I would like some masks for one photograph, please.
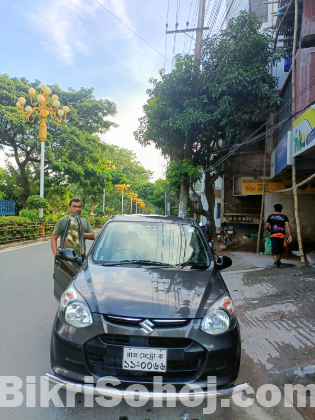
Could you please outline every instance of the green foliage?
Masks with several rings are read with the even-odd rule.
[[[37,211],[26,209],[24,209],[19,212],[19,216],[35,222],[35,221],[39,221],[39,212]]]
[[[31,223],[31,222],[28,218],[19,216],[0,216],[0,223],[3,224],[12,224],[27,223]]]
[[[32,222],[28,219],[23,217],[17,216],[0,217],[0,244],[10,243],[10,242],[27,240],[28,239],[34,239],[38,236],[40,225]]]
[[[201,63],[203,80],[205,87],[205,94],[207,98],[206,107],[214,112],[214,121],[219,125],[223,138],[232,137],[236,143],[240,136],[239,133],[252,121],[263,121],[276,104],[280,104],[280,98],[274,94],[277,84],[277,78],[271,75],[270,68],[284,57],[285,49],[274,50],[270,47],[273,43],[273,37],[261,29],[261,24],[256,14],[243,11],[236,18],[229,20],[227,27],[222,33],[208,38],[203,43]],[[215,109],[211,104],[215,102]]]
[[[44,209],[49,207],[49,205],[47,201],[44,197],[40,197],[39,195],[32,195],[34,196],[29,196],[27,200],[27,207],[30,209],[37,209],[44,208]]]
[[[187,159],[182,160],[184,161],[178,162],[171,162],[167,170],[167,179],[171,187],[175,189],[178,193],[180,187],[181,179],[188,179],[190,184],[193,184],[202,178],[202,165],[194,166],[191,160]]]
[[[182,181],[181,193],[184,198],[188,196],[188,185],[193,184],[200,175],[200,170],[208,168],[228,152],[219,144],[233,144],[240,143],[257,122],[264,122],[267,116],[280,101],[275,92],[277,78],[271,76],[270,67],[281,60],[284,55],[284,50],[275,50],[271,49],[272,37],[261,29],[261,24],[254,13],[241,12],[238,17],[229,21],[226,29],[218,34],[208,38],[203,42],[201,60],[197,62],[189,55],[176,55],[174,69],[168,74],[161,70],[159,79],[150,79],[151,87],[147,92],[149,98],[143,108],[145,116],[139,119],[140,125],[134,134],[137,141],[144,146],[153,143],[172,162],[168,172],[168,181],[177,192]],[[221,166],[216,173],[207,174],[206,178],[208,207],[210,211],[214,205],[213,183],[220,174]]]
[[[101,99],[96,100],[93,94],[93,89],[82,88],[78,91],[71,89],[67,92],[60,89],[58,85],[51,86],[53,93],[57,94],[61,104],[70,106],[70,112],[67,118],[67,124],[56,126],[48,117],[47,122],[47,137],[45,155],[45,185],[53,184],[64,184],[66,180],[73,183],[82,180],[92,188],[101,180],[108,179],[109,175],[107,170],[103,163],[102,143],[97,135],[105,132],[117,125],[106,118],[116,114],[116,105],[110,101]],[[33,87],[39,93],[40,82],[38,80],[33,83],[28,82],[25,78],[11,78],[7,75],[1,75],[0,80],[0,146],[6,146],[17,151],[14,155],[21,178],[21,183],[23,192],[22,199],[22,206],[26,208],[26,201],[30,193],[31,184],[37,185],[37,194],[39,187],[39,181],[40,144],[38,137],[39,118],[32,124],[21,119],[15,104],[19,96],[27,97],[27,105],[29,101],[28,88]]]

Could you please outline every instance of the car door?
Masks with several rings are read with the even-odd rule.
[[[69,215],[64,233],[61,239],[59,248],[58,249],[54,265],[54,272],[53,276],[54,280],[54,296],[59,301],[62,294],[75,276],[80,268],[81,264],[64,260],[60,258],[59,251],[66,248],[74,250],[78,257],[85,257],[85,244],[80,217],[77,215]]]

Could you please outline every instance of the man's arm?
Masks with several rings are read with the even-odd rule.
[[[285,222],[285,229],[288,237],[287,239],[287,243],[291,243],[292,241],[291,231],[290,227],[289,222]]]
[[[265,227],[266,230],[269,230],[270,224],[269,222],[266,222]]]
[[[89,232],[91,233],[84,233],[84,238],[86,239],[93,240],[95,239],[95,235],[94,232]]]
[[[59,236],[60,235],[54,234],[52,234],[51,239],[51,248],[54,255],[54,258],[56,258],[57,250],[57,240]]]

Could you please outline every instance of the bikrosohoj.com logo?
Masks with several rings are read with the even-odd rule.
[[[208,377],[206,389],[194,384],[188,384],[179,389],[172,384],[168,383],[163,384],[163,376],[155,376],[149,391],[143,384],[132,384],[123,389],[119,388],[121,382],[113,377],[102,377],[95,384],[93,378],[87,375],[83,384],[70,383],[64,384],[50,384],[45,377],[27,376],[23,379],[17,376],[0,376],[0,408],[6,408],[23,406],[30,407],[48,407],[52,404],[58,407],[75,407],[75,397],[77,393],[83,395],[84,407],[93,407],[97,405],[105,407],[114,407],[120,404],[123,399],[130,407],[143,407],[150,399],[155,407],[175,407],[178,402],[187,407],[196,407],[204,404],[203,414],[213,414],[218,407],[228,408],[233,403],[242,408],[250,407],[255,402],[264,407],[273,407],[281,404],[285,407],[293,407],[294,398],[297,407],[306,407],[307,395],[309,396],[308,406],[315,407],[315,385],[285,384],[282,392],[276,385],[270,384],[261,385],[256,391],[250,386],[235,387],[230,395],[226,395],[223,390],[217,389],[216,377]]]

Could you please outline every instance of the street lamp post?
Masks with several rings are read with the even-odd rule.
[[[143,201],[139,198],[136,198],[135,202],[136,204],[136,214],[138,214],[138,204],[139,206],[142,202]]]
[[[103,195],[103,214],[105,211],[105,201],[106,185],[106,180],[104,180],[105,186],[104,184]],[[107,160],[107,164],[105,164],[106,169],[109,170],[115,170],[115,165],[110,165],[111,163],[111,161]]]
[[[103,193],[103,214],[105,211],[105,194],[106,180],[104,180],[105,183]]]
[[[130,195],[131,207],[130,211],[132,215],[133,204],[133,201],[135,201],[137,197],[137,193],[136,193],[132,191],[130,191]]]
[[[130,185],[128,184],[120,184],[115,187],[119,190],[121,190],[122,198],[122,214],[124,213],[123,210],[123,205],[124,191],[129,189],[130,187]]]
[[[41,159],[40,182],[40,197],[44,197],[44,167],[45,147],[45,143],[47,136],[47,129],[46,120],[49,114],[55,124],[59,125],[66,122],[66,114],[69,113],[69,106],[63,106],[63,109],[60,109],[60,103],[56,94],[51,95],[51,99],[53,102],[53,106],[50,105],[49,96],[51,94],[51,90],[47,85],[42,84],[40,94],[36,95],[37,102],[33,103],[33,97],[36,93],[35,89],[31,87],[28,91],[31,99],[31,106],[27,106],[22,110],[27,100],[23,97],[20,97],[16,105],[20,112],[20,117],[28,122],[33,123],[38,114],[40,118],[39,135],[41,146]],[[43,207],[39,211],[39,217],[43,217]],[[42,227],[41,235],[45,234],[44,229],[44,223]],[[29,120],[32,115],[33,119]]]

